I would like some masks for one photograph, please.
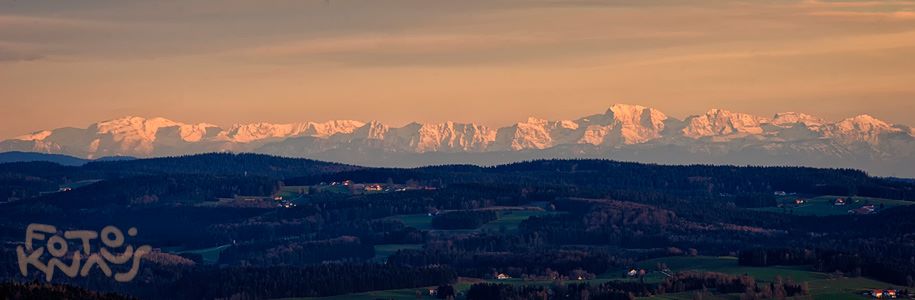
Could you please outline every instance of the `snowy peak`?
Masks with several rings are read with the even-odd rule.
[[[151,141],[155,140],[156,134],[159,128],[183,125],[167,119],[159,118],[146,119],[141,117],[129,116],[122,118],[100,122],[93,125],[96,133],[101,134],[109,134],[118,139],[131,139]]]
[[[662,132],[665,128],[665,122],[668,118],[665,114],[657,110],[637,105],[626,105],[618,104],[612,106],[606,114],[611,115],[614,121],[612,125],[618,129],[621,138],[625,144],[633,144],[642,143],[660,137]]]
[[[863,114],[857,116],[845,119],[830,126],[830,134],[836,138],[844,142],[864,142],[872,144],[876,144],[880,143],[881,136],[888,133],[903,132],[903,130],[867,114]]]
[[[454,151],[476,151],[485,149],[491,143],[496,139],[496,131],[484,126],[470,123],[466,124],[450,122],[435,124],[425,124],[420,126],[414,139],[410,142],[410,147],[417,152]]]
[[[160,148],[166,147],[177,153],[168,152],[169,155],[181,154],[184,146],[201,143],[230,144],[262,143],[271,140],[277,140],[300,135],[308,135],[320,137],[326,137],[339,133],[351,133],[364,123],[350,120],[340,120],[317,123],[312,122],[288,124],[257,123],[232,125],[229,129],[223,129],[216,125],[206,123],[190,124],[175,121],[161,117],[147,118],[135,116],[128,116],[92,124],[85,129],[73,128],[63,128],[41,131],[15,138],[14,140],[31,142],[31,150],[20,145],[15,148],[24,151],[59,152],[91,158],[106,155],[149,156],[161,153]],[[219,151],[239,148],[235,146],[208,148],[209,151]]]
[[[491,149],[510,150],[537,149],[543,149],[566,144],[617,145],[626,145],[643,143],[660,138],[662,133],[666,126],[667,116],[658,110],[638,105],[617,104],[612,106],[603,114],[593,115],[575,120],[552,121],[531,117],[524,121],[499,130]]]
[[[386,134],[390,129],[388,126],[374,120],[361,126],[354,131],[354,135],[359,138],[371,140],[383,140]]]
[[[844,131],[860,131],[864,132],[871,131],[881,131],[890,129],[893,126],[886,122],[873,117],[873,116],[867,114],[864,114],[849,118],[836,123],[837,128]]]
[[[333,120],[321,123],[309,123],[309,127],[304,133],[306,135],[325,138],[338,134],[346,134],[351,133],[358,128],[366,124],[362,122],[353,120]]]
[[[773,125],[786,128],[796,126],[794,125],[800,124],[809,127],[819,127],[826,123],[825,121],[821,119],[807,114],[794,112],[786,112],[782,113],[777,113],[773,118],[771,122]]]
[[[253,123],[251,124],[238,124],[234,125],[221,134],[221,138],[234,142],[245,143],[265,139],[286,137],[295,135],[303,131],[305,126],[304,124],[281,124],[259,123]]]
[[[14,138],[15,140],[32,141],[38,141],[46,139],[46,138],[52,134],[52,130],[41,130],[43,131],[38,131],[33,133],[20,136]]]
[[[351,133],[358,128],[364,126],[363,122],[348,120],[336,120],[320,123],[311,122],[282,124],[262,123],[236,124],[220,134],[219,138],[222,140],[241,143],[257,142],[266,140],[302,136],[308,136],[324,138],[340,133]]]
[[[702,137],[759,134],[763,133],[762,125],[769,122],[767,119],[743,113],[737,113],[719,109],[713,109],[702,115],[689,117],[686,121],[687,125],[682,131],[683,135],[692,138],[697,139]]]
[[[87,158],[108,155],[149,155],[155,152],[157,147],[156,140],[163,140],[172,145],[174,141],[197,142],[204,138],[214,125],[202,123],[198,124],[186,124],[159,117],[149,119],[135,116],[130,116],[96,123],[91,125],[80,134],[72,130],[64,129],[55,130],[40,141],[48,141],[43,146],[49,148],[73,148],[88,152]],[[70,145],[67,144],[86,142],[86,144]]]
[[[553,138],[552,131],[556,128],[563,128],[563,122],[553,122],[543,119],[533,117],[529,117],[525,122],[520,122],[510,127],[503,128],[497,131],[494,148],[502,150],[544,149],[553,146]]]
[[[148,118],[130,116],[122,118],[116,119],[101,122],[91,125],[88,129],[92,134],[109,136],[116,141],[133,141],[152,142],[161,137],[164,130],[169,129],[176,137],[188,142],[196,142],[201,140],[206,137],[208,132],[214,129],[218,129],[218,126],[206,123],[192,124],[186,124],[159,117],[146,119]]]

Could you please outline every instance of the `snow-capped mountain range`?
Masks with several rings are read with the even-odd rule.
[[[791,112],[777,114],[769,118],[717,109],[681,120],[669,117],[656,109],[635,105],[616,104],[605,112],[577,119],[555,121],[533,118],[505,127],[495,128],[469,123],[408,124],[402,127],[393,127],[374,121],[341,120],[284,124],[258,123],[234,125],[226,128],[206,123],[188,124],[161,118],[126,117],[92,124],[87,128],[63,128],[41,131],[0,142],[0,151],[23,151],[64,154],[85,158],[112,156],[152,157],[223,151],[250,152],[312,158],[374,166],[411,166],[450,163],[493,164],[529,159],[587,157],[666,163],[714,163],[772,165],[804,165],[822,167],[850,167],[864,169],[874,174],[915,177],[915,129],[904,125],[891,124],[867,115],[861,115],[835,122],[831,122],[806,114]]]

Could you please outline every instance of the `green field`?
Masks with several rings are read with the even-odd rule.
[[[201,249],[187,250],[181,250],[174,252],[177,254],[183,254],[187,253],[192,254],[198,254],[202,256],[204,263],[209,264],[214,264],[219,261],[220,253],[232,245],[225,245],[214,247]]]
[[[882,203],[887,208],[905,205],[910,205],[915,204],[915,202],[889,199],[865,197],[820,196],[805,199],[805,203],[797,205],[793,202],[797,197],[781,197],[776,201],[784,207],[774,207],[756,208],[753,210],[801,215],[818,216],[841,215],[848,214],[848,210],[859,208],[865,205],[874,205],[879,208]],[[848,204],[838,206],[834,205],[836,198],[845,198]]]
[[[61,185],[60,188],[69,188],[74,189],[82,187],[96,183],[102,181],[101,179],[92,179],[88,180],[83,180],[74,182],[67,184]]]
[[[422,249],[423,245],[419,244],[383,244],[374,246],[375,252],[375,257],[372,259],[377,262],[384,262],[388,257],[394,253],[399,250],[408,249]]]
[[[407,227],[411,227],[422,230],[432,230],[431,223],[433,217],[426,214],[413,214],[409,215],[403,215],[393,216],[389,218],[402,221]]]
[[[557,212],[533,210],[507,210],[505,211],[501,211],[498,219],[482,226],[479,230],[488,231],[513,231],[517,230],[521,222],[533,216],[541,216],[553,214]]]

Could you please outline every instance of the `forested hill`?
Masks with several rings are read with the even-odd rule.
[[[66,155],[56,154],[49,154],[33,152],[9,151],[11,152],[4,152],[0,153],[0,163],[25,162],[29,162],[42,161],[51,162],[63,165],[74,166],[82,165],[88,162],[89,160]]]
[[[872,177],[861,171],[849,169],[824,169],[801,167],[773,167],[692,165],[678,166],[622,162],[606,160],[540,160],[490,167],[481,167],[465,165],[427,167],[411,169],[369,169],[320,174],[284,180],[286,184],[297,185],[346,180],[361,182],[387,182],[404,183],[411,180],[431,184],[507,184],[549,186],[573,186],[579,189],[594,189],[598,191],[621,190],[657,190],[687,192],[691,194],[700,193],[718,196],[771,195],[777,191],[831,195],[855,195],[907,200],[915,200],[915,182],[902,180]]]
[[[267,155],[251,154],[211,153],[207,154],[122,161],[91,162],[84,166],[86,171],[95,171],[121,173],[152,174],[198,174],[221,175],[246,175],[261,176],[273,178],[282,178],[363,169],[359,167],[335,163],[323,162],[314,160],[297,158],[289,158]]]
[[[188,156],[119,161],[91,162],[81,166],[65,166],[49,162],[20,162],[0,164],[0,202],[14,202],[33,198],[56,202],[65,207],[81,207],[125,203],[151,197],[161,200],[175,199],[184,202],[196,202],[237,195],[267,196],[275,192],[281,180],[288,177],[313,176],[317,174],[359,170],[360,167],[302,159],[285,158],[266,155],[246,154],[213,153]],[[59,191],[73,189],[73,193],[55,193]]]
[[[261,176],[273,178],[281,178],[358,170],[363,168],[355,166],[296,158],[287,158],[269,155],[251,154],[211,153],[195,155],[129,160],[92,161],[80,166],[65,165],[42,161],[0,163],[0,172],[28,174],[43,177],[50,175],[57,175],[75,177],[93,177],[97,178],[163,174],[197,174],[237,176]]]
[[[662,192],[668,196],[677,195],[682,198],[724,198],[742,207],[774,206],[774,193],[779,192],[823,195],[862,196],[915,201],[915,182],[871,177],[862,171],[846,169],[822,169],[798,167],[745,167],[698,165],[678,166],[632,163],[603,160],[543,160],[488,167],[463,165],[426,167],[413,169],[369,168],[310,160],[255,154],[212,153],[199,155],[120,161],[91,162],[81,166],[66,166],[45,162],[27,162],[0,164],[0,199],[16,200],[37,197],[41,194],[67,187],[91,185],[67,195],[51,195],[44,198],[77,198],[101,205],[117,198],[121,201],[147,195],[197,201],[240,194],[265,196],[277,191],[279,186],[310,185],[342,181],[392,183],[404,184],[409,182],[438,187],[473,184],[530,187],[540,193],[567,194],[571,188],[577,196],[606,197],[625,192],[644,194]]]

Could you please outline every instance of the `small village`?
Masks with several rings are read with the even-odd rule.
[[[825,196],[807,197],[793,193],[788,193],[779,191],[774,194],[777,198],[776,210],[769,210],[771,211],[784,212],[794,214],[821,215],[838,215],[842,214],[853,215],[866,215],[877,214],[889,207],[900,205],[900,203],[885,199],[850,196]]]

